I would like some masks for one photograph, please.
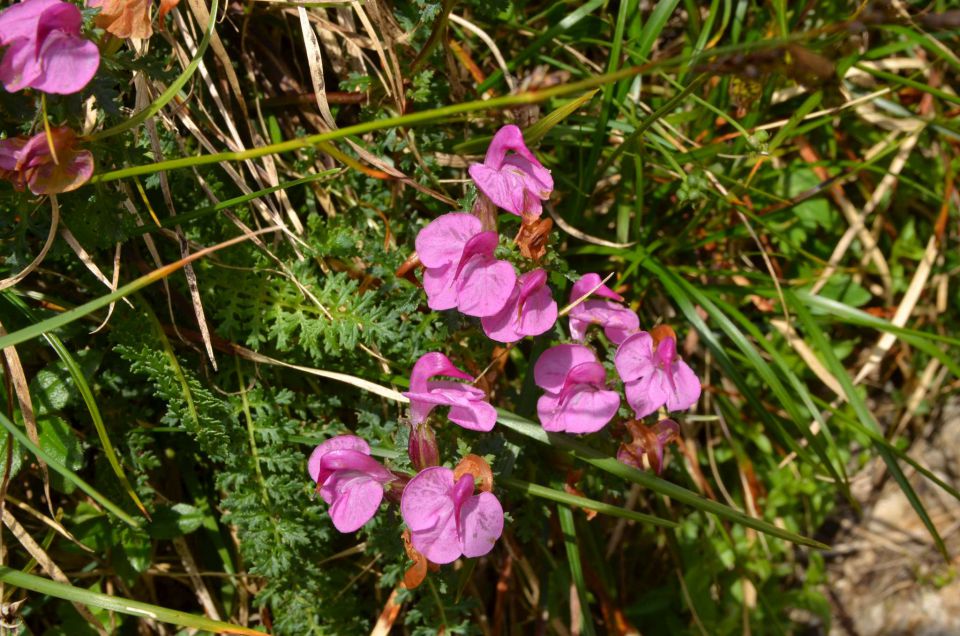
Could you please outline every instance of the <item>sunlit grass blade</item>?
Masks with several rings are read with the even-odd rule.
[[[240,626],[150,604],[126,599],[81,588],[19,571],[0,565],[0,580],[7,584],[36,593],[130,615],[147,618],[191,629],[223,634],[235,634],[257,636],[266,633],[254,629]]]
[[[682,487],[654,476],[627,466],[566,435],[548,433],[541,427],[523,418],[500,409],[497,414],[499,424],[513,431],[539,442],[570,452],[574,457],[614,475],[640,485],[650,490],[700,511],[712,514],[722,519],[752,528],[760,532],[795,543],[822,549],[829,549],[824,544],[737,511],[723,504],[710,500]]]
[[[253,236],[278,231],[277,227],[269,227],[225,241],[219,244],[193,252],[189,256],[159,268],[119,288],[113,292],[78,306],[73,309],[31,325],[0,338],[0,349],[27,341],[83,318],[91,313],[133,293],[173,273],[188,263],[195,261],[209,254],[244,241]]]
[[[583,621],[582,628],[582,633],[589,635],[595,634],[593,621],[589,606],[588,588],[584,578],[580,550],[577,539],[575,522],[572,510],[564,506],[558,506],[557,512],[572,580],[577,591]]]
[[[0,424],[10,432],[22,446],[39,459],[45,461],[50,468],[75,485],[81,490],[121,520],[134,527],[138,527],[140,523],[103,495],[75,473],[30,440],[27,435],[4,415],[0,412]]]
[[[811,338],[815,349],[820,355],[821,359],[843,388],[847,400],[864,426],[879,432],[881,428],[873,416],[862,397],[858,393],[849,375],[836,356],[830,343],[807,309],[799,299],[788,290],[786,296],[805,333]],[[892,476],[927,529],[941,554],[949,561],[949,555],[943,540],[915,491],[897,463],[896,457],[883,445],[876,445],[877,452],[883,459]]]
[[[564,504],[573,508],[581,508],[595,511],[599,513],[631,520],[647,524],[665,527],[678,527],[677,523],[651,515],[641,513],[595,500],[571,494],[567,492],[512,478],[498,478],[497,483],[502,484],[532,496]]]

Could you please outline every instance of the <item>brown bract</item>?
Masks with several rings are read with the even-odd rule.
[[[493,488],[493,478],[492,471],[488,463],[480,456],[473,454],[467,454],[454,469],[454,480],[457,481],[465,474],[471,474],[474,478],[480,490],[486,492],[492,492]]]
[[[546,254],[549,235],[553,226],[553,221],[549,218],[528,218],[524,217],[520,229],[515,239],[521,253],[526,258],[538,261]]]
[[[150,14],[151,10],[152,0],[103,0],[101,7],[101,12],[96,19],[96,24],[118,38],[131,38],[146,39],[152,36],[153,32]],[[160,0],[157,18],[162,30],[164,16],[177,5],[180,0]]]

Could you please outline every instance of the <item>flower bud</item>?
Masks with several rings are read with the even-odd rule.
[[[426,421],[412,426],[408,443],[408,455],[414,469],[419,472],[426,468],[440,465],[439,450],[434,431]]]

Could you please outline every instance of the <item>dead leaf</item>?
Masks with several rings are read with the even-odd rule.
[[[103,0],[100,13],[95,20],[95,24],[118,38],[130,38],[145,39],[150,38],[153,33],[150,16],[151,0]]]

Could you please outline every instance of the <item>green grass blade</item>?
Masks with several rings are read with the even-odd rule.
[[[130,483],[120,462],[115,449],[111,441],[95,398],[83,372],[76,360],[63,343],[55,334],[48,333],[43,336],[66,367],[88,411],[102,445],[104,454],[124,490],[142,513],[149,519],[150,515]],[[24,302],[14,294],[8,292],[3,295],[5,300],[14,306],[25,316],[32,321],[36,323],[37,317]]]
[[[646,61],[657,39],[664,28],[668,20],[679,4],[679,0],[660,0],[654,8],[642,30],[634,52],[637,60]]]
[[[208,631],[214,633],[259,636],[265,632],[175,610],[92,591],[19,571],[0,565],[0,581],[19,588],[40,594],[134,616],[143,617],[191,629]]]
[[[554,127],[593,98],[598,89],[593,89],[576,98],[569,100],[532,124],[523,131],[524,140],[529,145],[533,146],[538,142]],[[481,152],[488,146],[492,139],[493,135],[483,135],[458,144],[454,146],[454,152],[460,154],[467,154]]]
[[[511,71],[527,59],[542,52],[545,45],[558,35],[571,28],[604,4],[606,0],[591,0],[574,9],[538,36],[524,49],[513,57],[507,65]],[[476,88],[476,93],[481,94],[493,86],[503,78],[503,71],[498,69]]]
[[[78,320],[93,312],[127,296],[173,273],[187,264],[214,252],[247,240],[251,236],[277,231],[279,228],[272,227],[256,231],[192,253],[187,257],[159,268],[119,288],[115,291],[83,304],[63,313],[36,323],[0,338],[0,349],[15,345],[32,339]]]
[[[796,433],[807,437],[828,472],[840,483],[845,483],[837,470],[825,455],[822,448],[822,440],[816,440],[808,430],[806,419],[800,415],[801,411],[778,378],[738,328],[703,295],[653,259],[648,256],[641,265],[657,277],[691,324],[698,332],[716,358],[717,362],[754,410],[768,427],[776,432],[781,441],[804,461],[814,466],[818,463],[812,456],[809,449],[800,445],[784,427],[779,418],[768,412],[753,389],[748,383],[718,339],[697,312],[694,301],[705,309],[737,347],[777,397],[799,429]]]
[[[588,589],[584,578],[579,547],[577,539],[575,523],[572,510],[564,506],[558,506],[557,511],[572,579],[577,591],[583,620],[582,633],[589,636],[595,634],[593,621],[589,606]]]
[[[180,91],[190,79],[198,68],[215,30],[219,4],[219,0],[211,0],[208,25],[197,48],[196,54],[184,70],[167,88],[157,99],[125,121],[110,128],[101,131],[91,136],[92,140],[100,140],[123,132],[139,125],[162,110]]]
[[[0,412],[0,424],[10,432],[16,439],[23,446],[39,459],[47,463],[50,468],[72,483],[121,520],[134,527],[139,527],[139,522],[103,495],[75,473],[32,442],[29,437],[4,415]]]
[[[801,301],[787,289],[786,297],[805,332],[810,338],[821,359],[840,384],[850,405],[864,426],[879,432],[881,429],[864,401],[857,392],[849,375],[836,356],[828,340]],[[949,561],[949,556],[944,542],[915,491],[898,465],[895,457],[884,445],[876,445],[878,454],[882,457],[888,469],[930,534],[942,555]]]
[[[821,549],[829,549],[824,544],[737,511],[723,504],[705,498],[692,491],[649,474],[624,465],[612,457],[607,456],[567,435],[548,433],[539,425],[498,408],[498,421],[502,426],[531,439],[569,452],[578,459],[614,475],[642,486],[652,491],[703,512],[709,513],[728,521],[749,527],[763,533],[795,543]]]
[[[651,515],[645,514],[584,497],[571,494],[567,492],[512,478],[498,478],[497,483],[502,484],[529,495],[563,504],[573,508],[583,508],[595,511],[602,514],[623,518],[647,524],[665,527],[680,527],[677,523]]]

